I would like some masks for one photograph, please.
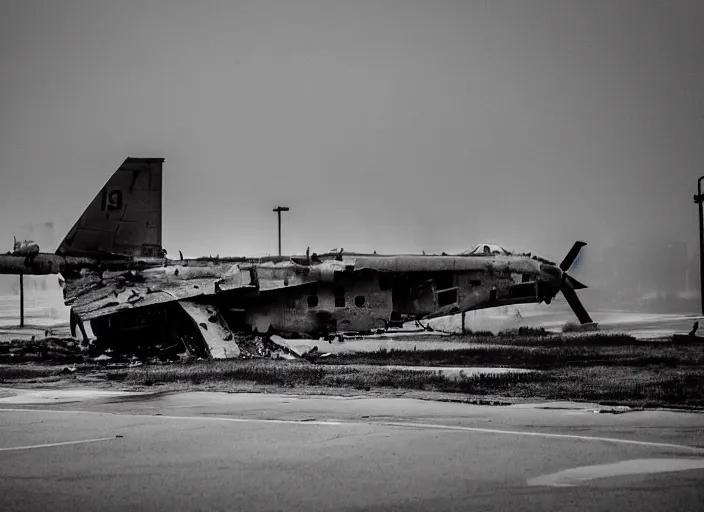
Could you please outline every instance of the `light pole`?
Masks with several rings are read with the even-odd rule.
[[[700,298],[702,310],[702,315],[704,315],[704,215],[702,202],[704,201],[704,195],[702,194],[701,185],[703,179],[704,181],[704,175],[698,179],[698,193],[694,197],[694,202],[698,204],[699,218],[699,238],[700,244],[699,248],[700,264]]]
[[[24,285],[23,274],[20,274],[19,278],[20,280],[20,327],[23,328],[24,326]]]
[[[277,212],[278,218],[278,254],[280,257],[282,253],[281,244],[281,212],[284,211],[289,211],[289,207],[285,207],[279,206],[272,211]],[[701,210],[701,206],[700,204],[700,208]]]

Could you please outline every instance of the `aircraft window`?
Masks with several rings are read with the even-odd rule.
[[[365,298],[363,295],[359,295],[355,297],[355,305],[358,307],[363,307],[365,303]]]
[[[457,287],[452,289],[446,290],[437,294],[438,304],[439,307],[448,306],[446,305],[457,303],[458,294],[457,293]]]
[[[312,308],[317,306],[319,301],[317,296],[315,295],[309,295],[307,299],[308,306]]]
[[[493,244],[477,244],[460,253],[460,255],[480,256],[503,255],[509,255],[510,253],[500,246]]]

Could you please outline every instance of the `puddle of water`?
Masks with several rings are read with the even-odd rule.
[[[32,391],[24,390],[14,390],[11,395],[0,398],[0,404],[35,404],[51,402],[54,403],[60,403],[65,401],[88,400],[90,399],[132,395],[136,394],[141,395],[141,393],[85,389],[80,389],[72,390],[69,389],[65,390],[36,390]]]
[[[527,486],[543,486],[564,487],[575,486],[587,481],[597,479],[621,476],[652,474],[699,469],[704,469],[704,459],[679,458],[675,459],[637,459],[608,464],[578,467],[547,475],[541,476],[527,480]]]

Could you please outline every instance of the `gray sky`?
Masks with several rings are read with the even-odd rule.
[[[625,0],[412,1],[408,0],[188,1],[0,0],[0,241],[9,251],[13,234],[27,235],[27,227],[54,221],[55,240],[43,250],[52,250],[125,156],[165,157],[163,243],[171,255],[250,255],[276,252],[276,204],[291,206],[284,218],[284,251],[375,250],[382,252],[456,251],[478,241],[490,241],[560,259],[576,239],[586,239],[594,252],[620,238],[686,240],[692,254],[697,240],[696,207],[692,201],[697,178],[704,170],[704,2]]]

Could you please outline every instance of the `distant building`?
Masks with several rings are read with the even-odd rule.
[[[686,243],[681,241],[663,242],[651,244],[639,244],[631,242],[624,242],[608,247],[603,251],[600,266],[602,286],[612,294],[636,298],[649,293],[679,293],[691,289],[695,274]]]
[[[654,291],[672,293],[684,292],[687,288],[687,273],[688,269],[687,244],[683,242],[678,241],[667,244],[667,246],[661,246],[653,252],[653,279]]]
[[[689,291],[698,290],[700,289],[700,265],[698,252],[692,255],[687,264],[687,272],[686,270],[687,278],[687,285],[686,289]]]

